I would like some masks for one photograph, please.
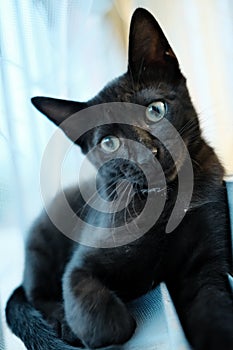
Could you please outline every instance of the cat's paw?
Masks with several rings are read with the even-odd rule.
[[[72,331],[77,335],[88,348],[97,348],[112,345],[122,344],[129,340],[136,328],[136,323],[121,300],[108,290],[104,289],[105,290],[89,294],[83,301],[77,302],[76,306],[73,310],[72,315],[70,314],[67,318]]]

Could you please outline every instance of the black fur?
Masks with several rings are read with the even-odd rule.
[[[226,191],[223,181],[224,171],[212,148],[208,146],[202,138],[196,113],[190,99],[184,78],[180,71],[177,59],[155,19],[146,10],[137,9],[132,18],[129,43],[129,64],[127,72],[104,88],[96,97],[86,103],[71,102],[40,97],[34,98],[32,103],[58,125],[73,113],[87,107],[110,102],[130,102],[145,106],[156,100],[166,101],[168,108],[167,118],[179,132],[188,148],[194,170],[194,189],[191,204],[181,223],[171,234],[165,234],[165,229],[177,196],[177,172],[186,165],[186,158],[176,167],[163,144],[140,126],[112,125],[95,128],[77,140],[72,138],[72,129],[79,126],[78,118],[75,125],[66,124],[64,131],[86,153],[106,135],[115,135],[140,142],[153,152],[154,147],[158,149],[157,157],[165,172],[167,184],[167,198],[164,210],[155,225],[142,237],[126,245],[107,249],[86,247],[73,242],[58,231],[44,211],[33,226],[28,240],[26,252],[26,264],[23,285],[14,292],[8,303],[6,311],[7,321],[13,332],[22,339],[29,350],[52,349],[73,349],[68,343],[78,346],[98,347],[125,343],[135,331],[135,322],[127,310],[125,302],[138,297],[163,281],[167,284],[186,335],[195,350],[233,350],[233,301],[226,274],[231,272],[230,232]],[[100,171],[99,186],[105,188],[104,195],[109,198],[109,191],[119,178],[129,180],[136,189],[133,201],[129,206],[124,220],[129,221],[130,217],[141,212],[147,198],[147,183],[139,169],[133,164],[117,159],[106,164]],[[109,218],[84,205],[84,201],[78,189],[67,190],[66,196],[73,210],[88,221],[106,228]],[[58,195],[52,205],[64,222],[66,218]],[[114,218],[116,227],[122,220],[122,213]],[[140,155],[137,148],[131,151],[136,161]],[[105,157],[101,154],[92,161],[97,164]],[[78,227],[78,233],[85,232],[85,227]],[[127,142],[123,146],[127,151]],[[168,130],[161,130],[165,135]]]

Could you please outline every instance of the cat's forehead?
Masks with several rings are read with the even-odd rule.
[[[127,75],[125,75],[113,81],[104,88],[91,102],[91,104],[111,102],[126,102],[139,104],[146,105],[156,100],[164,99],[169,101],[173,101],[177,98],[179,98],[180,92],[178,85],[174,86],[165,81],[145,81],[135,82],[130,79]]]
[[[135,92],[134,97],[138,104],[146,104],[146,105],[156,100],[168,100],[172,101],[176,98],[177,94],[178,93],[174,90],[168,90],[163,84],[159,84],[158,86],[143,88],[142,89]]]

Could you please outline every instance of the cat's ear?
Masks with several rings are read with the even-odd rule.
[[[77,102],[73,101],[58,99],[46,97],[33,97],[31,100],[33,105],[42,113],[45,115],[53,122],[58,126],[60,126],[64,132],[71,140],[75,142],[72,136],[75,126],[73,122],[69,122],[68,118],[72,115],[87,107],[86,103]],[[67,123],[63,123],[66,119]]]
[[[147,10],[141,8],[137,8],[134,13],[131,20],[129,40],[128,69],[133,73],[137,73],[148,67],[153,64],[158,63],[161,65],[174,65],[175,68],[179,68],[178,61],[163,32],[159,25],[155,19]]]
[[[52,98],[46,97],[33,97],[31,100],[32,104],[42,113],[45,115],[58,126],[70,116],[75,113],[78,112],[86,107],[86,105],[87,104],[78,102],[66,100]]]

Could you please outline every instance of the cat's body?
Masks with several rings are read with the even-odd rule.
[[[160,162],[164,170],[167,184],[165,207],[157,222],[141,237],[125,244],[110,248],[99,248],[83,246],[67,238],[53,225],[46,212],[43,212],[33,227],[27,244],[26,263],[23,286],[14,293],[7,306],[7,320],[12,329],[25,343],[28,349],[34,350],[47,349],[69,349],[73,348],[58,339],[58,335],[70,343],[79,344],[78,337],[87,346],[96,347],[122,343],[129,339],[135,328],[135,324],[124,303],[146,293],[162,281],[166,283],[189,341],[195,350],[220,349],[229,350],[233,348],[233,301],[226,275],[231,272],[230,232],[226,192],[223,182],[223,170],[213,150],[202,139],[196,114],[189,97],[184,78],[180,72],[177,60],[159,26],[148,12],[138,8],[132,20],[129,47],[129,68],[126,74],[114,81],[92,100],[84,104],[39,98],[34,99],[32,103],[58,125],[80,109],[111,102],[125,102],[147,106],[154,101],[165,101],[167,107],[165,116],[180,133],[188,149],[192,163],[194,176],[192,200],[182,221],[170,234],[166,234],[166,227],[177,197],[178,187],[177,173],[170,157],[161,143],[150,134],[150,126],[144,129],[139,125],[130,126],[122,125],[99,126],[77,141],[85,154],[108,135],[134,140],[145,145]],[[115,227],[122,219],[125,223],[142,212],[148,196],[146,181],[136,168],[122,167],[122,163],[117,160],[101,170],[100,185],[106,195],[119,177],[131,181],[136,188],[133,199],[124,218],[120,215],[114,218]],[[78,213],[85,203],[78,188],[67,191],[68,202],[74,211]],[[106,216],[98,214],[88,207],[81,213],[86,220],[106,228]],[[52,204],[53,211],[65,222],[66,218],[59,195]],[[39,309],[57,331],[55,334],[32,307]],[[145,164],[149,160],[142,158],[136,147],[133,153],[138,164]],[[77,230],[84,235],[87,228],[85,224],[81,227],[70,227],[70,231]],[[178,171],[186,166],[186,155],[176,165]],[[161,188],[152,195],[159,200],[165,189]],[[66,134],[70,135],[68,128],[63,128]]]

